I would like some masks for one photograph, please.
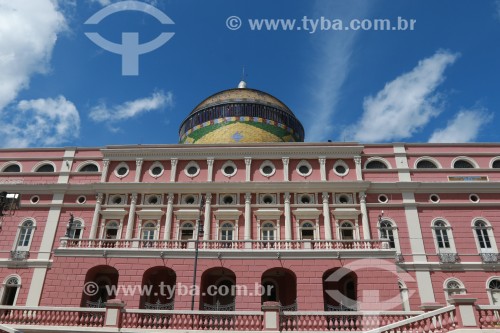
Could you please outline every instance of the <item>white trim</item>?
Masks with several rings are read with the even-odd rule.
[[[147,220],[143,223],[142,224],[142,220],[140,220],[139,225],[139,238],[142,240],[151,240],[143,238],[143,232],[146,230],[153,230],[153,240],[158,240],[159,238],[159,231],[160,225],[158,221],[159,220]],[[145,227],[145,225],[150,223],[153,224],[153,227]]]
[[[125,194],[108,194],[108,198],[107,203],[108,205],[113,206],[127,205],[127,197],[129,197]],[[121,200],[121,202],[120,203],[116,203],[112,202],[115,200],[112,200],[119,197]]]
[[[142,197],[142,204],[144,205],[153,206],[162,205],[163,203],[163,194],[157,194],[151,193],[153,194],[143,194]],[[149,200],[154,197],[155,197],[158,199],[157,203],[150,203]]]
[[[130,168],[126,162],[120,162],[115,168],[113,172],[116,177],[121,179],[122,178],[126,177],[130,172]],[[125,174],[123,175],[119,175],[118,172],[119,169],[123,167],[125,167],[127,170]]]
[[[99,163],[93,160],[86,160],[88,161],[84,161],[78,164],[77,169],[76,167],[77,172],[81,172],[81,169],[85,166],[91,164],[95,165],[96,166],[98,170],[95,172],[101,172],[101,169]]]
[[[381,193],[383,194],[379,194],[378,198],[378,202],[384,204],[390,203],[389,202],[390,200],[388,195]],[[382,200],[381,196],[382,197],[383,195],[386,199],[387,200]]]
[[[451,169],[462,170],[465,168],[455,168],[454,165],[458,160],[464,160],[470,163],[473,167],[475,169],[479,168],[479,167],[476,161],[473,159],[469,157],[465,156],[458,156],[453,159],[450,166]],[[466,167],[465,170],[467,169]]]
[[[379,239],[383,239],[382,236],[380,223],[384,221],[391,223],[391,228],[393,235],[395,245],[395,249],[397,253],[401,253],[401,251],[399,239],[398,228],[396,222],[392,219],[388,217],[383,217],[382,219],[377,222],[377,226],[379,237]]]
[[[117,223],[118,225],[116,237],[115,239],[117,240],[121,239],[122,227],[122,220],[112,219],[107,221],[106,220],[103,224],[103,227],[101,233],[101,239],[107,239],[105,236],[107,232],[106,232],[108,228],[108,225],[112,223]]]
[[[268,178],[274,175],[276,171],[276,168],[273,162],[269,160],[266,160],[262,162],[259,168],[260,173],[265,177],[269,177]],[[272,168],[272,172],[268,174],[266,174],[263,172],[263,168],[265,167],[268,166]]]
[[[277,194],[273,193],[259,193],[259,197],[258,195],[259,200],[259,204],[266,205],[274,205],[279,204],[278,198]],[[272,198],[272,202],[270,203],[266,203],[264,202],[264,198],[268,196]]]
[[[4,306],[3,305],[4,299],[5,294],[6,284],[11,278],[16,278],[18,282],[16,285],[16,293],[12,306],[16,305],[19,294],[20,289],[22,285],[22,281],[20,276],[17,274],[11,274],[4,278],[4,279],[2,283],[2,287],[0,293],[0,305]]]
[[[305,205],[311,205],[316,203],[316,195],[313,193],[297,193],[299,194],[295,194],[295,196],[296,204]],[[303,197],[308,197],[309,199],[309,203],[303,203],[302,200]]]
[[[334,163],[333,168],[333,172],[338,176],[343,177],[347,175],[349,173],[350,169],[346,162],[345,162],[342,160],[338,160]],[[347,170],[343,173],[341,173],[337,172],[336,167],[338,166],[342,166]]]
[[[487,292],[488,297],[490,305],[494,305],[496,306],[500,305],[498,303],[496,304],[493,303],[493,298],[491,294],[491,290],[489,286],[492,280],[496,280],[500,281],[500,276],[492,276],[487,279],[485,288]],[[499,291],[500,293],[500,290]]]
[[[234,193],[221,193],[219,194],[218,195],[218,199],[219,205],[228,206],[233,205],[237,205],[239,196]],[[232,198],[232,202],[230,203],[225,203],[224,200],[226,197],[230,197]]]
[[[491,223],[486,219],[482,217],[476,217],[471,221],[471,225],[474,239],[479,253],[498,253],[497,245],[496,242]],[[486,229],[487,235],[488,236],[491,247],[490,249],[485,248],[485,249],[480,248],[479,240],[477,235],[475,223],[479,221],[483,221],[486,225]]]
[[[433,193],[429,195],[429,202],[433,203],[435,204],[440,202],[440,196],[437,194]],[[437,197],[437,201],[433,201],[431,198],[433,197],[431,196],[435,196]]]
[[[498,160],[500,160],[500,156],[496,156],[498,157],[495,157],[491,159],[489,164],[489,168],[494,169],[493,167],[493,163]]]
[[[199,165],[196,161],[190,161],[184,168],[184,172],[186,176],[190,178],[194,178],[199,175],[201,169]],[[196,167],[197,171],[193,174],[189,174],[188,171],[189,167],[190,169],[192,167]]]
[[[442,166],[440,162],[436,159],[432,157],[428,156],[422,156],[415,160],[414,165],[414,169],[416,169],[421,170],[426,168],[417,168],[417,165],[420,161],[425,160],[426,160],[430,161],[435,164],[437,169],[442,169]]]
[[[79,217],[75,218],[74,219],[74,224],[79,223],[80,223],[80,227],[77,229],[80,229],[81,230],[80,235],[78,238],[72,238],[75,239],[79,239],[83,238],[83,232],[85,229],[85,224],[83,218]],[[73,231],[77,230],[76,229],[74,226],[72,230]]]
[[[392,169],[392,167],[389,161],[388,161],[384,158],[376,156],[375,156],[367,159],[364,164],[363,169],[367,170],[366,166],[369,165],[367,164],[373,161],[378,161],[383,163],[386,165],[387,169]],[[370,170],[380,170],[378,169],[367,169]]]
[[[469,200],[473,203],[479,203],[480,201],[480,196],[474,193],[471,193],[469,196]],[[475,201],[471,198],[474,196],[478,197],[477,198],[477,200]]]
[[[353,236],[352,240],[359,240],[359,227],[357,222],[354,222],[350,220],[344,220],[338,221],[338,219],[336,224],[337,230],[337,239],[341,240],[345,240],[342,236],[342,230],[351,230],[352,228]],[[351,225],[351,228],[343,228],[341,224],[348,223]]]
[[[403,310],[404,311],[411,311],[411,308],[409,300],[409,292],[407,286],[403,280],[398,280],[398,285],[400,292],[401,302]]]
[[[222,165],[221,170],[222,174],[227,177],[230,178],[236,175],[238,170],[237,166],[236,165],[233,161],[229,160]],[[234,171],[231,173],[226,173],[225,170],[226,167],[232,167]]]
[[[40,197],[38,195],[34,195],[30,197],[30,203],[33,204],[38,204],[40,201]],[[34,199],[37,198],[36,202],[34,202]]]
[[[353,197],[352,193],[335,193],[335,204],[339,204],[346,205],[354,204]],[[341,197],[346,197],[347,199],[347,203],[341,203],[340,200]]]
[[[195,235],[198,231],[197,229],[198,225],[197,225],[196,221],[187,220],[189,221],[184,221],[181,223],[179,223],[178,227],[177,240],[182,240],[182,230],[184,229],[184,225],[189,224],[193,225],[192,231],[193,230],[192,238],[188,240],[193,240],[195,239]],[[187,227],[186,230],[188,230]]]
[[[16,161],[7,161],[9,162],[5,162],[0,169],[0,172],[5,172],[4,170],[8,167],[12,165],[16,165],[19,166],[20,170],[19,172],[13,172],[13,174],[18,173],[24,172],[23,171],[22,164],[20,162]]]
[[[41,161],[36,164],[33,167],[31,171],[32,172],[37,172],[36,170],[40,168],[40,167],[44,165],[49,164],[53,166],[54,170],[53,172],[56,173],[57,171],[56,164],[49,160],[43,160],[45,161]]]
[[[160,177],[164,174],[165,170],[165,169],[162,163],[158,161],[155,161],[150,167],[148,171],[151,177],[155,178],[155,179]],[[153,174],[153,169],[157,167],[159,167],[161,168],[161,172],[157,175]]]
[[[311,240],[317,240],[319,239],[318,234],[318,224],[314,221],[309,219],[307,220],[302,221],[299,223],[298,234],[298,238],[299,240],[303,240],[302,233],[303,230],[311,230],[313,231],[313,239]],[[304,227],[303,225],[305,224],[308,223],[312,225],[312,228],[308,228],[304,229]]]
[[[263,225],[267,223],[271,223],[273,225],[273,229],[265,229],[268,230],[274,230],[273,236],[273,240],[280,240],[280,233],[279,224],[278,222],[274,222],[270,220],[261,220],[259,224],[258,225],[258,233],[259,239],[257,240],[263,240],[263,237],[262,232],[264,231],[263,229]]]
[[[449,300],[451,295],[448,293],[452,290],[457,290],[458,292],[458,294],[466,294],[466,290],[465,286],[461,280],[455,277],[449,277],[451,278],[447,278],[443,283],[443,290],[445,294],[445,298],[448,304],[449,304]],[[460,288],[456,289],[452,289],[448,288],[448,284],[451,282],[455,282],[460,285]]]
[[[35,219],[30,217],[26,217],[20,222],[18,226],[16,235],[12,250],[15,251],[29,251],[32,243],[37,224]],[[32,221],[33,225],[31,226],[32,231],[30,235],[29,241],[27,246],[18,246],[19,238],[21,233],[21,229],[23,228],[24,223],[29,222],[27,221]]]
[[[216,240],[222,240],[221,233],[222,233],[224,224],[231,224],[232,228],[230,229],[228,228],[223,230],[225,230],[231,230],[232,232],[232,239],[230,239],[234,241],[238,240],[237,223],[234,222],[236,221],[222,220],[224,221],[217,220],[216,223],[216,233],[217,237]]]
[[[441,217],[438,217],[433,219],[431,223],[432,233],[436,250],[437,250],[438,255],[440,253],[456,253],[456,249],[453,234],[451,225],[446,219]],[[447,235],[450,248],[439,248],[437,239],[436,234],[436,230],[435,223],[438,221],[442,221],[446,226],[445,230],[446,230]]]
[[[297,164],[296,169],[296,171],[299,175],[303,177],[307,177],[311,175],[313,170],[312,166],[310,164],[307,160],[302,160]],[[303,173],[299,170],[301,166],[306,166],[310,169],[309,170],[307,173]]]

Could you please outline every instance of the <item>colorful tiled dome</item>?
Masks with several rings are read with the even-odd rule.
[[[212,144],[233,143],[291,142],[304,142],[304,130],[300,122],[285,104],[273,96],[258,90],[246,88],[246,84],[243,80],[236,89],[225,90],[208,97],[197,106],[182,123],[179,131],[180,143]]]

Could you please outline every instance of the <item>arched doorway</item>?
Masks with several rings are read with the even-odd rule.
[[[140,308],[144,309],[161,310],[173,310],[174,308],[175,291],[176,283],[176,274],[172,269],[161,266],[153,267],[145,271],[143,275],[142,286],[146,292],[141,297],[140,304]]]
[[[201,283],[200,310],[216,311],[235,311],[236,281],[236,277],[233,271],[222,267],[207,269],[202,275]]]
[[[263,287],[262,303],[268,301],[275,301],[280,303],[284,307],[290,307],[286,310],[293,311],[297,311],[297,302],[296,304],[297,292],[296,277],[294,273],[287,269],[279,267],[280,268],[272,268],[264,272],[261,278],[261,284]]]
[[[117,270],[113,267],[105,265],[101,265],[92,268],[87,272],[85,282],[81,305],[83,307],[104,307],[105,302],[116,297],[115,292],[118,282],[119,274]]]
[[[325,311],[356,311],[358,307],[357,304],[357,277],[355,273],[345,268],[336,268],[326,271],[323,275],[323,295]]]

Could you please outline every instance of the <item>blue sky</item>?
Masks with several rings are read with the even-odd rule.
[[[274,95],[286,103],[303,123],[308,141],[413,142],[483,142],[500,141],[498,130],[500,103],[500,1],[449,0],[401,1],[377,0],[363,1],[315,0],[236,1],[224,0],[155,0],[143,1],[158,8],[174,21],[174,25],[164,25],[148,14],[135,11],[123,11],[109,16],[96,26],[84,25],[85,21],[104,7],[120,1],[104,0],[19,0],[0,0],[0,130],[2,147],[73,146],[101,146],[115,144],[177,144],[179,124],[198,103],[215,92],[235,87],[241,78],[242,66],[246,68],[248,86]],[[299,25],[304,15],[309,19],[341,20],[346,25],[353,19],[389,19],[394,24],[399,17],[416,20],[414,31],[337,31],[285,31],[251,30],[249,19],[295,19]],[[89,40],[84,32],[97,32],[110,41],[120,43],[122,32],[139,32],[141,43],[151,41],[163,32],[175,32],[173,38],[159,48],[139,57],[139,76],[122,76],[121,56],[104,50]],[[225,23],[229,16],[241,17],[242,27],[237,30],[229,30]]]

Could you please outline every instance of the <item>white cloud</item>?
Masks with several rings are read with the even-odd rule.
[[[28,87],[30,78],[35,73],[46,73],[48,69],[52,51],[57,40],[57,35],[66,29],[66,20],[53,1],[49,0],[23,1],[0,0],[0,90],[0,110],[15,99],[20,90]]]
[[[330,138],[334,130],[333,119],[340,96],[342,88],[351,68],[352,52],[358,33],[353,31],[337,33],[321,33],[314,35],[317,48],[314,58],[314,64],[311,70],[310,86],[312,93],[310,113],[306,130],[307,140],[312,142],[323,141]],[[317,17],[332,17],[341,18],[346,22],[354,18],[366,17],[370,6],[368,1],[335,2],[321,1],[316,1],[315,12]]]
[[[74,104],[60,95],[57,99],[46,99],[26,100],[20,101],[14,108],[9,108],[9,112],[7,120],[0,128],[0,132],[2,137],[2,146],[7,147],[49,146],[58,145],[62,143],[71,141],[79,136],[80,126],[80,120],[78,111]]]
[[[457,143],[474,141],[477,137],[482,126],[484,125],[493,119],[493,115],[489,113],[484,109],[475,109],[471,110],[461,110],[453,119],[449,121],[446,127],[441,129],[435,130],[428,142],[443,143]]]
[[[363,142],[376,142],[409,138],[423,127],[434,117],[438,115],[441,111],[439,94],[436,93],[436,88],[443,82],[445,69],[457,59],[458,55],[445,51],[438,51],[436,54],[419,62],[413,70],[398,77],[385,85],[384,89],[377,93],[377,95],[365,98],[363,105],[364,112],[359,122],[345,130],[344,135],[350,139]]]
[[[122,104],[109,107],[104,103],[102,103],[92,108],[89,117],[96,122],[109,122],[111,123],[129,119],[150,111],[162,109],[166,107],[171,107],[173,104],[173,95],[171,92],[165,93],[162,91],[154,93],[149,97],[129,101]]]
[[[38,73],[47,73],[50,69],[51,55],[59,34],[67,30],[65,17],[57,6],[57,2],[52,0],[20,1],[0,0],[0,119],[0,133],[2,137],[1,146],[6,147],[20,147],[57,145],[75,139],[79,135],[80,120],[78,112],[74,104],[63,97],[31,100],[24,100],[16,104],[14,102],[21,90],[28,88],[31,76]]]

